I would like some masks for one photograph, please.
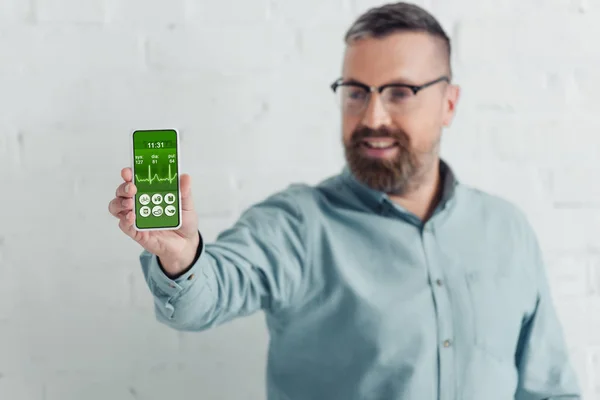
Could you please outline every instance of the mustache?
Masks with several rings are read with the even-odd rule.
[[[397,141],[401,147],[408,148],[410,141],[409,137],[403,131],[399,130],[392,130],[386,127],[382,127],[377,129],[373,129],[363,126],[361,126],[354,131],[351,137],[351,141],[352,145],[356,146],[360,145],[360,144],[363,139],[375,137],[380,138],[391,138]]]

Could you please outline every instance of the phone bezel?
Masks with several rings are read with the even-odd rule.
[[[133,210],[135,219],[133,226],[138,231],[144,231],[177,230],[181,228],[182,224],[182,220],[181,189],[180,177],[181,173],[180,164],[180,138],[179,129],[173,128],[164,128],[160,129],[154,128],[149,129],[135,129],[131,131],[129,141],[130,139],[130,163],[132,171],[132,181],[135,185],[135,172],[134,151],[135,153],[134,144],[134,136],[136,132],[150,132],[170,130],[175,132],[176,136],[176,151],[177,175],[178,217],[179,215],[178,225],[173,227],[165,227],[143,228],[137,226],[137,222],[138,204],[137,200],[138,192],[134,195],[134,206]]]

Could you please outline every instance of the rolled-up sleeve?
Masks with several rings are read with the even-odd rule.
[[[292,188],[277,193],[245,210],[235,224],[221,232],[213,243],[206,243],[201,236],[199,257],[186,273],[171,280],[163,271],[156,256],[144,250],[140,256],[143,273],[154,300],[156,314],[159,321],[179,330],[202,330],[221,324],[234,318],[249,315],[259,310],[275,312],[289,303],[297,292],[304,276],[306,245],[305,235],[306,229],[305,220],[294,198]]]
[[[521,334],[515,361],[519,370],[519,385],[514,400],[581,400],[581,394],[578,380],[571,362],[561,323],[555,310],[542,255],[536,238],[530,229],[529,238],[529,253],[531,257],[529,267],[534,267],[533,276],[536,287],[537,295],[535,307],[533,311],[524,322]]]

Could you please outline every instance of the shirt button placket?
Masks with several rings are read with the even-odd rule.
[[[451,338],[452,334],[452,310],[450,306],[448,294],[447,290],[443,290],[444,286],[444,280],[442,279],[444,272],[444,266],[440,264],[440,259],[438,255],[438,248],[432,223],[430,221],[423,227],[422,236],[422,242],[426,266],[431,277],[433,295],[435,300],[437,313],[436,317],[438,324],[438,334],[441,338],[439,347],[440,351],[440,382],[441,390],[439,400],[454,399],[454,386],[455,378],[453,370],[454,368],[454,352],[452,351],[454,344]]]

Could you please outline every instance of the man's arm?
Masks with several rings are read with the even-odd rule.
[[[145,279],[154,298],[156,316],[159,321],[177,330],[196,331],[203,330],[223,323],[237,317],[249,315],[259,310],[275,311],[287,305],[295,294],[301,282],[305,265],[305,222],[292,196],[293,192],[282,191],[247,209],[233,226],[223,231],[212,244],[200,239],[197,258],[185,272],[176,277],[167,277],[156,256],[145,251],[139,256]]]
[[[530,258],[534,267],[533,271],[537,294],[537,299],[534,311],[524,322],[520,337],[515,361],[519,371],[519,384],[514,400],[581,400],[581,394],[577,377],[571,363],[562,328],[554,307],[541,251],[533,231],[528,226],[530,238],[528,242]]]

